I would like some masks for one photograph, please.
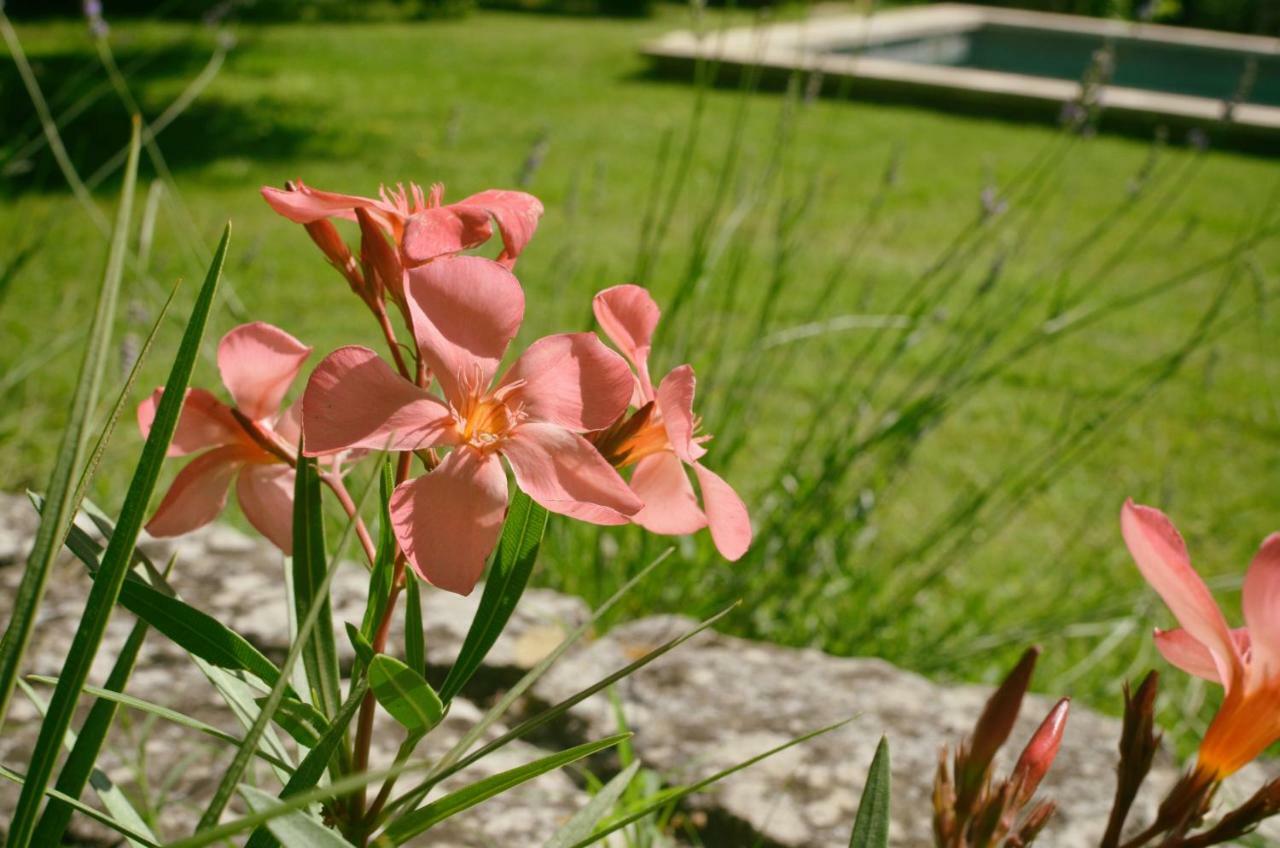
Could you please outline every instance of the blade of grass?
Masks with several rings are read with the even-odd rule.
[[[28,848],[36,815],[54,765],[61,740],[70,723],[77,702],[132,561],[137,539],[166,453],[175,430],[188,385],[215,296],[230,236],[228,223],[195,305],[122,508],[119,520],[102,558],[102,565],[92,584],[81,621],[69,650],[63,673],[50,701],[49,712],[41,726],[28,775],[14,813],[8,843],[9,848]]]
[[[42,516],[23,577],[14,597],[10,621],[0,645],[0,727],[4,720],[23,656],[27,648],[51,567],[78,507],[71,481],[84,457],[90,416],[96,406],[108,355],[112,325],[122,277],[137,174],[139,142],[139,127],[135,119],[131,144],[131,154],[126,172],[118,213],[96,306],[57,458],[46,495],[52,506],[48,515]],[[8,36],[12,29],[0,10],[0,26]]]

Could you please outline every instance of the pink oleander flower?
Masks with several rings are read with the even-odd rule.
[[[313,237],[333,262],[341,267],[351,255],[335,245],[327,230],[314,228],[334,217],[355,221],[361,209],[384,229],[399,248],[404,266],[411,267],[481,245],[493,236],[491,221],[496,224],[503,242],[503,249],[497,258],[499,263],[510,270],[531,238],[543,211],[541,202],[525,192],[491,189],[472,195],[452,204],[443,204],[443,185],[436,183],[426,195],[419,185],[411,183],[407,191],[401,184],[393,191],[381,188],[378,199],[320,191],[297,181],[284,190],[268,187],[262,189],[263,196],[273,209],[288,219],[307,226]]]
[[[443,401],[399,375],[369,348],[348,345],[331,354],[314,370],[303,396],[306,454],[323,455],[356,447],[400,451],[453,448],[431,472],[397,486],[390,503],[394,532],[410,564],[421,577],[440,588],[465,595],[473,589],[497,540],[507,506],[507,478],[499,457],[505,457],[520,489],[551,512],[574,515],[580,510],[601,509],[628,516],[642,507],[621,478],[581,434],[607,426],[625,411],[633,383],[626,363],[590,333],[551,335],[534,342],[495,383],[499,363],[523,320],[524,296],[517,279],[499,263],[478,257],[460,256],[438,260],[409,270],[406,294],[419,352],[442,390]]]
[[[752,533],[748,512],[741,498],[726,482],[699,461],[707,453],[703,445],[711,436],[697,434],[701,422],[693,412],[695,376],[691,365],[681,365],[669,372],[655,389],[649,374],[648,357],[660,310],[646,290],[636,285],[618,285],[597,294],[592,307],[602,328],[635,369],[632,403],[639,411],[592,438],[598,449],[617,468],[635,467],[629,485],[645,506],[629,520],[656,534],[687,535],[709,526],[714,543],[722,556],[732,561],[739,559],[751,545]],[[692,467],[703,497],[701,509],[684,467]],[[620,515],[595,515],[596,523],[623,523],[627,519]]]
[[[1247,627],[1231,630],[1209,590],[1192,567],[1183,539],[1169,519],[1159,510],[1127,501],[1121,512],[1121,527],[1127,546],[1144,578],[1158,593],[1182,626],[1178,629],[1154,632],[1156,645],[1166,660],[1188,673],[1223,685],[1224,699],[1201,744],[1196,768],[1212,780],[1219,780],[1240,769],[1280,737],[1280,533],[1273,533],[1264,540],[1246,574],[1242,591],[1243,614]]]
[[[257,322],[236,327],[221,338],[216,360],[224,384],[235,402],[228,406],[204,389],[188,389],[168,456],[181,456],[201,452],[178,473],[146,528],[155,537],[179,536],[209,523],[224,509],[232,480],[236,482],[237,499],[247,520],[285,554],[291,553],[294,470],[287,458],[295,456],[300,432],[299,408],[296,404],[281,413],[281,401],[312,350],[284,331],[267,323]],[[138,425],[144,437],[148,434],[164,389],[159,388],[137,408]]]

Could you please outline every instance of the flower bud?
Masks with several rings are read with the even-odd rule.
[[[1064,697],[1053,708],[1032,737],[1023,751],[1013,771],[1012,781],[1017,788],[1016,800],[1018,806],[1024,805],[1031,799],[1054,760],[1060,747],[1068,716],[1070,699]]]
[[[969,744],[959,753],[956,764],[957,810],[963,814],[972,809],[994,756],[1007,740],[1015,724],[1040,651],[1039,647],[1033,646],[1026,650],[1017,664],[989,699],[976,725]]]
[[[307,233],[324,254],[330,263],[347,279],[353,290],[358,294],[362,294],[363,282],[351,252],[332,223],[327,219],[320,219],[304,225]]]
[[[384,231],[366,210],[358,207],[355,211],[361,230],[361,257],[371,296],[381,301],[384,291],[390,294],[393,300],[404,308],[405,300],[403,280],[403,270],[395,249],[390,243]]]

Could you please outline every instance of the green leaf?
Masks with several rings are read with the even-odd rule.
[[[890,799],[891,780],[889,748],[887,738],[882,737],[875,752],[861,797],[850,841],[850,848],[888,848],[889,842]]]
[[[423,734],[433,728],[443,719],[444,707],[436,692],[419,673],[394,657],[380,653],[369,663],[368,676],[370,685],[375,697],[387,712],[411,733]]]
[[[278,797],[283,800],[313,789],[322,776],[332,757],[338,753],[348,727],[356,715],[367,691],[367,685],[362,681],[353,685],[347,699],[320,740],[304,758],[285,785]],[[245,848],[272,848],[278,844],[265,826],[258,826],[246,843]]]
[[[300,700],[286,696],[281,701],[273,717],[274,722],[299,744],[308,749],[315,746],[328,724],[328,719],[314,707]],[[263,697],[254,700],[261,708],[267,698]]]
[[[399,845],[458,813],[545,773],[560,768],[615,745],[626,738],[628,734],[620,734],[574,747],[483,779],[399,818],[390,824],[374,844],[380,846]]]
[[[421,588],[415,575],[410,568],[405,575],[406,587],[405,628],[405,657],[407,665],[419,673],[426,675],[425,635],[422,608]]]
[[[350,642],[356,655],[357,662],[360,668],[367,668],[374,657],[375,653],[370,642],[362,631],[347,621],[344,625]]]
[[[174,596],[166,584],[161,588],[150,586],[135,574],[130,573],[121,587],[117,602],[191,654],[221,668],[248,671],[268,685],[274,685],[280,674],[274,664],[243,637],[208,615]],[[101,546],[81,528],[72,526],[67,538],[67,548],[96,576],[99,571]],[[108,523],[95,521],[108,539],[114,535],[114,527]]]
[[[93,318],[87,330],[87,342],[46,496],[51,506],[42,517],[21,581],[13,597],[9,623],[0,644],[0,726],[4,722],[11,697],[44,595],[50,570],[78,508],[77,487],[73,486],[73,480],[85,456],[90,418],[97,404],[105,367],[110,355],[111,332],[127,249],[127,239],[136,184],[140,137],[139,124],[135,121],[118,212]],[[29,817],[42,795],[32,790],[22,811]],[[29,827],[30,821],[22,821],[23,827]]]
[[[365,612],[361,626],[366,641],[371,643],[374,638],[376,629],[389,602],[392,585],[394,564],[398,550],[391,524],[389,509],[389,500],[395,487],[393,463],[388,457],[381,465],[379,488],[380,492],[379,535],[375,561],[371,572]]]
[[[93,788],[109,814],[131,829],[153,840],[155,836],[125,795],[105,774],[90,763],[90,777]],[[47,703],[24,681],[20,679],[18,684],[42,716],[47,712]],[[81,737],[69,730],[63,744],[73,752],[79,746]],[[74,810],[73,805],[52,796],[46,807],[46,812],[55,805],[70,812]],[[41,827],[37,826],[36,845],[61,845],[61,835],[53,842],[40,841]],[[73,795],[67,794],[67,798],[78,798],[83,787]],[[45,819],[42,815],[40,826],[44,824]],[[136,847],[141,843],[130,841]]]
[[[220,832],[216,825],[247,767],[259,740],[268,729],[274,714],[288,689],[287,680],[320,617],[322,605],[312,603],[298,627],[297,637],[290,646],[280,670],[281,677],[276,681],[223,776],[196,828],[197,837]],[[326,597],[346,546],[353,534],[355,521],[349,517],[331,558],[327,569],[313,593],[317,597]],[[372,489],[373,477],[357,501],[357,514]]]
[[[331,604],[328,594],[317,591],[326,573],[324,533],[319,474],[315,460],[303,457],[300,441],[294,495],[292,574],[296,619],[303,620],[313,604],[319,606],[316,626],[303,647],[302,659],[313,703],[326,716],[334,716],[341,703],[339,666],[334,638]]]
[[[462,738],[437,762],[427,779],[389,804],[384,811],[384,816],[398,808],[416,806],[437,783],[519,736],[515,730],[509,731],[476,753],[464,758],[470,748],[555,662],[561,656],[633,588],[670,556],[672,547],[664,551],[595,610],[590,618],[573,631],[566,639],[508,690],[490,710],[464,734]],[[522,733],[532,730],[535,725],[525,722],[520,727]],[[656,652],[638,662],[642,664],[662,654]],[[611,677],[597,686],[602,687],[609,684]],[[702,626],[708,626],[720,616],[716,616]],[[681,640],[675,640],[669,647],[673,647]],[[548,721],[555,716],[545,714]]]
[[[548,519],[547,511],[532,501],[525,493],[517,490],[512,500],[475,617],[457,657],[441,688],[441,698],[446,702],[452,700],[474,674],[506,625],[524,591],[536,560]]]
[[[55,784],[57,790],[71,797],[81,798],[85,784],[95,772],[94,766],[116,715],[117,703],[100,697],[93,705],[80,730]],[[105,683],[105,690],[117,692],[123,691],[133,670],[148,629],[145,622],[139,621],[134,624]],[[37,824],[33,839],[36,845],[59,845],[73,812],[72,807],[57,800],[49,800]]]
[[[640,767],[640,762],[634,761],[620,772],[595,794],[584,807],[580,810],[544,844],[544,848],[569,848],[589,837],[599,821],[609,813],[630,784]]]
[[[87,685],[82,688],[85,694],[131,708],[184,727],[194,730],[223,742],[238,746],[242,739],[220,729],[167,707],[124,693]],[[293,766],[268,754],[259,754],[263,760],[292,773]],[[39,683],[57,685],[58,677],[41,675],[29,675],[28,680]]]
[[[194,646],[184,644],[181,635],[185,630],[183,618],[204,616],[197,609],[186,607],[187,612],[176,621],[174,630],[166,634],[191,654],[194,663],[210,682],[241,725],[248,731],[260,712],[253,699],[256,693],[239,675],[243,674],[238,666],[228,671],[191,652]],[[143,568],[148,582],[144,583],[138,573],[131,573],[122,590],[122,595],[129,596],[132,585],[142,585],[155,590],[165,597],[181,600],[143,553],[135,550],[135,558]],[[260,756],[272,763],[280,780],[288,781],[290,756],[273,732],[266,732],[260,740],[258,750]],[[67,546],[93,573],[98,567],[99,544],[74,524],[67,540]],[[108,539],[114,534],[115,527],[92,502],[85,500],[82,511]],[[239,646],[233,641],[233,647],[244,648],[256,655],[272,669],[272,679],[279,678],[279,672],[249,644],[241,639],[243,645]],[[31,496],[37,508],[42,508],[39,496]],[[297,697],[291,688],[287,694]]]
[[[354,848],[351,844],[336,832],[303,810],[296,810],[271,820],[267,826],[273,836],[286,848]],[[268,793],[243,784],[238,790],[252,811],[259,812],[268,809],[276,804],[277,799]]]
[[[160,848],[159,843],[153,839],[89,805],[61,793],[54,789],[46,789],[45,794],[52,799],[58,800],[71,806],[77,811],[126,837],[130,841],[148,848]],[[0,778],[25,787],[26,783],[23,775],[0,764]]]
[[[689,785],[669,788],[653,795],[604,823],[595,833],[572,846],[572,848],[584,848],[625,827],[650,815],[656,811],[702,789],[788,749],[848,724],[846,720],[819,729],[796,738]]]
[[[58,754],[58,748],[71,720],[83,685],[132,562],[136,542],[178,419],[218,285],[230,235],[229,223],[222,237],[188,323],[151,428],[126,496],[117,525],[104,553],[101,567],[95,578],[80,621],[30,760],[30,768],[10,825],[8,848],[28,848],[36,816]]]

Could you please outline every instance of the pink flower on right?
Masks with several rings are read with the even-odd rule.
[[[649,373],[648,359],[654,332],[660,317],[660,308],[644,288],[628,284],[608,288],[595,296],[592,307],[601,328],[636,371],[632,403],[638,411],[590,437],[597,448],[617,468],[635,467],[628,485],[645,506],[633,516],[606,515],[595,509],[590,516],[578,516],[599,523],[623,524],[629,520],[659,535],[686,535],[708,526],[719,553],[732,562],[744,556],[752,541],[750,519],[743,501],[728,483],[701,463],[710,435],[698,434],[700,421],[693,412],[695,380],[693,368],[686,364],[672,369],[655,388]],[[701,507],[684,467],[692,467],[701,493]]]
[[[1168,662],[1191,674],[1223,685],[1225,697],[1200,746],[1197,768],[1217,781],[1240,769],[1280,737],[1280,533],[1273,533],[1264,540],[1245,575],[1242,592],[1242,605],[1246,628],[1231,630],[1206,585],[1192,567],[1185,544],[1171,521],[1159,510],[1127,501],[1122,508],[1121,523],[1124,539],[1142,575],[1164,601],[1182,627],[1154,633],[1157,647]]]

